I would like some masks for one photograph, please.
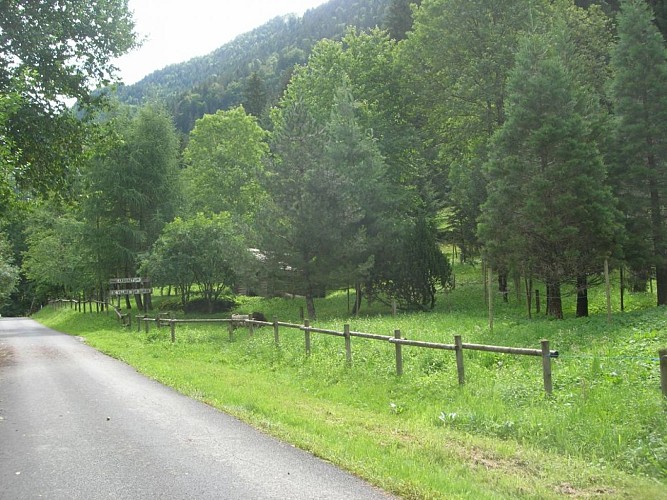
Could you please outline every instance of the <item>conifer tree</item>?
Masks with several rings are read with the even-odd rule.
[[[617,163],[614,170],[614,178],[630,235],[629,246],[625,253],[630,257],[630,266],[636,268],[646,264],[655,268],[657,284],[657,305],[667,305],[667,223],[664,218],[667,213],[667,101],[667,63],[664,39],[654,24],[651,10],[643,0],[629,0],[622,3],[618,21],[618,42],[612,54],[614,74],[611,91],[616,119],[616,153]]]
[[[611,192],[605,182],[606,171],[586,117],[591,115],[592,100],[577,86],[548,38],[535,35],[524,40],[508,83],[507,120],[491,140],[491,158],[487,165],[489,197],[483,207],[479,232],[492,262],[502,258],[509,258],[524,265],[526,272],[540,278],[546,283],[548,299],[547,312],[551,317],[562,318],[561,285],[580,276],[598,271],[605,257],[611,254],[617,232],[616,213]]]

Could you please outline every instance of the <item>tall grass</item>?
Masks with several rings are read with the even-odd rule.
[[[653,307],[651,294],[633,294],[626,296],[626,312],[620,313],[616,302],[611,322],[607,322],[603,289],[591,291],[592,317],[574,319],[574,297],[567,298],[566,320],[553,322],[542,315],[527,319],[525,307],[513,292],[507,305],[497,298],[493,333],[489,332],[479,271],[471,267],[458,267],[457,288],[440,297],[435,312],[391,315],[387,307],[375,302],[360,318],[347,315],[347,292],[336,292],[317,302],[318,327],[340,329],[349,322],[353,330],[390,335],[398,328],[406,338],[451,343],[456,333],[466,342],[538,348],[540,339],[547,338],[561,356],[553,362],[554,393],[550,398],[542,389],[540,358],[465,351],[466,386],[458,386],[453,352],[404,347],[404,376],[396,377],[393,346],[385,342],[353,338],[353,363],[348,367],[342,338],[313,334],[311,357],[306,356],[302,331],[282,329],[280,347],[274,345],[272,328],[259,329],[252,338],[240,329],[231,343],[224,326],[179,325],[174,345],[169,340],[168,329],[152,330],[149,334],[124,331],[104,316],[76,314],[66,310],[41,312],[39,319],[61,330],[85,336],[91,344],[131,364],[147,374],[343,466],[406,498],[439,498],[558,497],[564,495],[652,498],[666,498],[667,460],[667,402],[660,394],[657,350],[667,346],[667,310]],[[282,321],[299,322],[301,299],[243,298],[237,312],[259,312]]]

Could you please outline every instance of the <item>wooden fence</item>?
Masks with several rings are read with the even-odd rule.
[[[106,311],[109,314],[109,308],[111,307],[121,325],[131,327],[132,325],[132,318],[130,314],[124,313],[114,305],[107,302],[94,300],[84,300],[80,301],[72,299],[57,299],[55,300],[50,300],[49,304],[57,308],[69,306],[71,308],[84,313],[88,312],[93,313],[93,304],[95,307],[97,313]]]
[[[216,323],[228,325],[229,338],[232,342],[235,329],[242,327],[247,328],[250,336],[254,334],[255,327],[272,327],[275,345],[280,346],[280,328],[297,329],[304,333],[305,353],[310,357],[312,350],[311,336],[315,333],[344,338],[347,364],[352,364],[352,346],[351,339],[355,337],[386,342],[395,346],[396,372],[399,377],[403,374],[403,346],[454,351],[459,385],[465,384],[465,371],[463,351],[468,350],[537,357],[541,358],[544,391],[548,394],[553,392],[551,359],[560,357],[558,351],[551,350],[549,340],[542,340],[539,349],[486,345],[469,343],[463,343],[461,335],[453,335],[454,344],[447,344],[412,340],[402,337],[400,330],[395,330],[393,335],[384,335],[352,331],[349,324],[345,324],[343,331],[312,327],[307,319],[301,324],[282,322],[275,319],[271,322],[254,320],[247,315],[234,315],[230,318],[190,319],[175,319],[168,313],[160,313],[154,318],[144,315],[136,315],[137,332],[141,331],[142,323],[147,334],[150,329],[150,324],[154,323],[156,327],[169,326],[171,341],[176,342],[176,328],[178,324]],[[100,310],[109,312],[109,304],[97,301],[56,300],[49,302],[56,307],[62,307],[66,304],[86,313],[86,302],[91,313],[93,304]],[[667,349],[660,349],[659,354],[661,388],[663,396],[667,397]],[[122,313],[119,309],[111,305],[121,326],[132,327],[132,318],[130,314]]]
[[[400,330],[395,330],[393,336],[362,332],[352,331],[349,324],[345,324],[343,331],[312,327],[307,319],[303,324],[297,324],[281,322],[276,319],[272,322],[260,321],[252,319],[247,316],[232,316],[232,318],[214,319],[177,319],[159,316],[154,318],[140,315],[137,318],[137,331],[141,331],[140,323],[144,322],[145,333],[149,333],[149,324],[155,323],[158,328],[169,325],[172,343],[176,341],[176,328],[178,324],[197,323],[227,323],[231,342],[234,330],[239,327],[246,327],[251,337],[254,333],[254,328],[260,326],[273,327],[275,345],[280,346],[280,328],[297,329],[303,332],[306,356],[310,356],[312,352],[312,334],[322,334],[344,338],[347,363],[352,363],[352,344],[350,340],[354,337],[386,342],[395,346],[396,372],[399,377],[403,374],[403,346],[455,351],[458,379],[460,385],[465,384],[464,350],[473,350],[514,355],[522,355],[542,358],[542,372],[545,392],[550,395],[553,389],[552,380],[552,367],[551,360],[558,357],[558,351],[551,350],[548,339],[541,341],[541,349],[534,349],[463,343],[460,335],[454,335],[454,344],[447,344],[410,340],[402,337]]]

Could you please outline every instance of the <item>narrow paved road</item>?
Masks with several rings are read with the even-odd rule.
[[[88,347],[78,339],[48,329],[29,319],[0,319],[0,499],[145,499],[163,498],[168,499],[388,499],[387,495],[356,478],[307,453],[262,434],[233,418],[144,377],[131,368]]]

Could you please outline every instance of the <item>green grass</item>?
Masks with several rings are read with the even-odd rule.
[[[407,498],[557,498],[565,496],[616,498],[667,498],[667,401],[660,393],[657,349],[667,347],[667,310],[654,307],[651,294],[628,294],[625,313],[619,313],[616,296],[612,321],[607,323],[602,289],[591,291],[591,318],[574,319],[574,297],[567,296],[566,321],[550,321],[541,316],[528,320],[523,307],[512,292],[509,305],[496,300],[494,332],[489,332],[478,269],[458,268],[457,289],[440,298],[435,312],[392,315],[378,302],[357,319],[348,317],[346,292],[335,293],[317,302],[318,327],[340,329],[349,322],[354,330],[390,335],[398,328],[409,339],[451,343],[456,333],[466,342],[537,348],[544,337],[561,356],[553,362],[554,396],[548,397],[543,392],[540,358],[465,351],[466,386],[458,386],[453,352],[404,347],[404,376],[395,376],[394,347],[384,342],[352,338],[353,364],[347,367],[342,338],[313,334],[311,357],[305,356],[303,332],[281,328],[281,345],[275,348],[272,328],[257,329],[252,338],[241,328],[230,343],[225,325],[178,325],[176,344],[171,344],[167,327],[145,334],[121,329],[111,316],[45,309],[36,318],[61,331],[84,336],[91,345],[138,368],[141,372],[344,467],[379,486]],[[243,298],[238,312],[262,311],[267,317],[298,323],[302,300]]]

